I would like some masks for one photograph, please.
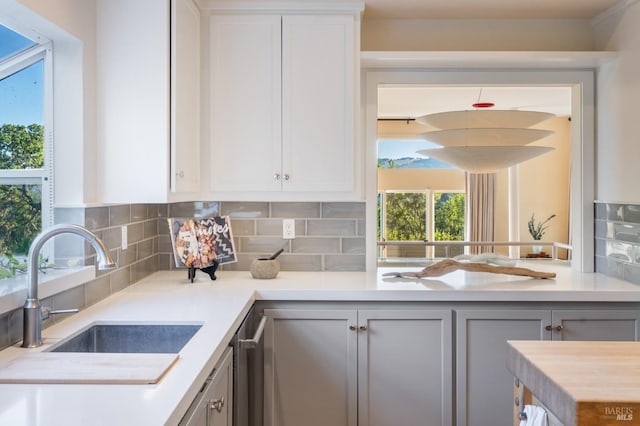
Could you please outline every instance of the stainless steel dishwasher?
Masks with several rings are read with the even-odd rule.
[[[234,393],[233,414],[233,426],[262,426],[263,422],[263,349],[262,336],[267,319],[252,308],[245,318],[232,340],[233,354]]]

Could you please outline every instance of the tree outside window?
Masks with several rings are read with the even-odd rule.
[[[390,192],[383,195],[379,193],[378,204],[378,221],[379,241],[384,234],[384,241],[424,241],[429,239],[427,231],[429,227],[429,204],[433,204],[433,227],[431,240],[436,241],[464,241],[464,193],[434,193],[428,192]],[[424,247],[410,246],[387,246],[387,257],[425,257],[426,251]],[[464,247],[436,247],[433,252],[435,257],[455,256],[464,252]],[[384,215],[382,213],[383,201],[384,203]]]

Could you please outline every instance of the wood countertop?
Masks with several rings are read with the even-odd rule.
[[[508,341],[507,368],[566,426],[579,426],[640,425],[640,342],[589,342],[567,341]]]

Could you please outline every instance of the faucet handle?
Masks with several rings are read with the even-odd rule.
[[[41,310],[41,320],[45,320],[49,319],[51,315],[60,314],[75,313],[79,312],[79,309],[75,308],[69,309],[53,310],[49,307],[42,307]]]

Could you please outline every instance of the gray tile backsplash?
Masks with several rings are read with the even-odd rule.
[[[134,204],[81,208],[56,208],[54,213],[55,223],[73,223],[86,226],[105,242],[118,265],[114,270],[96,272],[96,279],[43,300],[43,304],[57,309],[74,308],[83,309],[159,270],[175,269],[167,221],[167,217],[203,217],[219,215],[230,215],[238,262],[222,266],[221,269],[248,271],[253,259],[271,254],[281,248],[286,250],[279,258],[282,271],[364,271],[365,267],[365,203],[275,202],[220,202],[198,201],[164,204]],[[74,235],[62,235],[54,239],[56,257],[55,262],[60,265],[95,263],[95,251],[88,243]],[[16,343],[22,338],[22,308],[0,315],[0,348]],[[281,239],[283,218],[295,219],[296,238],[292,240]],[[127,249],[122,250],[122,227],[127,227]],[[58,315],[45,322],[45,327],[63,319],[64,315]],[[634,277],[640,275],[637,270],[633,270]]]
[[[300,271],[365,270],[364,251],[365,203],[343,202],[322,203],[318,202],[220,202],[215,204],[219,209],[219,214],[230,216],[238,259],[236,263],[224,265],[220,269],[231,270],[249,270],[252,259],[269,255],[282,248],[286,250],[280,257],[281,270]],[[174,269],[170,241],[168,237],[168,226],[164,223],[159,222],[158,230],[161,237],[158,241],[159,269]],[[168,210],[170,217],[197,217],[202,210],[201,202],[169,204]],[[295,219],[296,238],[292,240],[282,240],[282,222],[284,218]]]
[[[298,202],[279,202],[275,203],[271,203],[271,217],[278,218],[315,218],[320,217],[320,203],[306,202],[308,203]]]
[[[640,284],[640,205],[634,204],[606,203],[596,202],[595,207],[595,267],[597,272],[637,284]]]

